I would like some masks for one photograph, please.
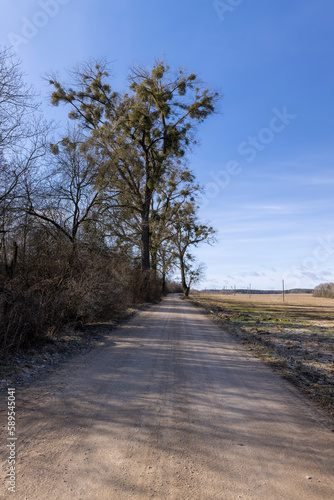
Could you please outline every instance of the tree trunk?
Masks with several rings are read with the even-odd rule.
[[[77,262],[77,243],[75,239],[72,243],[72,244],[69,256],[68,255],[68,260],[69,266],[71,270],[74,269],[75,266]]]
[[[188,297],[190,289],[186,282],[185,269],[185,267],[184,262],[182,257],[180,257],[181,278],[184,296]]]
[[[149,219],[149,203],[146,202],[143,208],[142,213],[142,232],[141,236],[142,248],[142,271],[150,270],[150,242]]]
[[[151,268],[154,272],[156,276],[157,273],[157,250],[151,248]]]
[[[9,279],[13,279],[14,275],[14,272],[17,264],[18,250],[18,246],[15,240],[13,243],[12,253],[12,257],[10,263],[7,262],[7,257],[5,251],[5,265],[6,273]]]
[[[162,278],[162,294],[165,295],[166,295],[166,274],[164,270],[163,269]]]

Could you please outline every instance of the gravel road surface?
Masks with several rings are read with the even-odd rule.
[[[4,437],[1,448],[3,498],[35,500],[115,499],[236,500],[332,500],[334,496],[333,464],[334,436],[334,423],[313,407],[293,387],[273,373],[244,347],[216,326],[192,305],[171,295],[156,305],[141,312],[109,334],[101,344],[89,352],[75,357],[26,388],[16,388],[17,436],[16,493],[8,493],[6,475],[8,471],[5,422],[1,421]],[[5,418],[3,403],[1,417]]]

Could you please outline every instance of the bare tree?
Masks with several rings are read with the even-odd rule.
[[[91,156],[87,157],[81,148],[83,138],[78,130],[72,129],[66,139],[62,141],[56,146],[52,145],[52,151],[46,178],[37,183],[27,186],[27,214],[37,219],[45,226],[53,228],[58,233],[64,236],[70,243],[74,253],[80,234],[82,238],[85,233],[84,226],[88,227],[92,223],[96,223],[103,206],[103,192],[96,188],[97,167]]]
[[[46,124],[42,117],[32,89],[25,84],[21,70],[21,64],[12,54],[10,50],[5,48],[0,48],[0,232],[1,236],[0,245],[4,267],[9,277],[13,277],[18,255],[17,230],[22,221],[24,201],[24,189],[25,179],[31,169],[36,169],[38,162],[44,155],[46,150],[47,136],[50,126]]]
[[[29,121],[39,107],[35,100],[35,95],[31,87],[27,86],[24,81],[20,62],[12,53],[8,48],[0,48],[0,145],[0,149],[8,148],[12,149],[24,138],[29,137],[34,134],[33,128],[30,126]]]
[[[196,211],[196,205],[190,201],[178,214],[178,221],[176,222],[173,236],[174,250],[178,260],[178,264],[181,274],[181,281],[185,297],[189,295],[190,288],[190,284],[202,280],[203,270],[203,265],[194,266],[194,258],[188,249],[193,247],[197,247],[202,241],[212,245],[215,241],[215,230],[210,226],[201,223],[198,218]]]

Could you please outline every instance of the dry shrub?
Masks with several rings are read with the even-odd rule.
[[[132,272],[132,283],[131,287],[133,298],[133,303],[138,304],[145,302],[153,302],[157,301],[161,299],[162,291],[162,281],[156,274],[153,270],[148,270],[144,272],[138,267],[135,267]]]
[[[81,261],[86,263],[84,269],[78,272],[74,272],[67,282],[68,303],[66,309],[66,314],[67,320],[71,320],[83,322],[92,321],[98,319],[105,319],[131,304],[133,300],[129,286],[131,279],[131,274],[129,271],[129,264],[125,258],[115,255],[110,252],[109,255],[104,255],[97,252],[84,260],[83,255]]]
[[[0,295],[0,312],[1,350],[8,350],[22,347],[29,346],[38,339],[44,336],[46,331],[45,312],[40,302],[40,298],[29,291],[9,294],[3,291]]]
[[[108,319],[116,313],[132,304],[158,300],[161,295],[161,282],[151,270],[143,275],[128,256],[107,247],[90,244],[78,244],[75,248],[64,238],[57,238],[42,230],[33,231],[23,250],[20,241],[17,263],[14,275],[9,277],[4,265],[0,271],[0,345],[3,352],[17,348],[41,344],[49,340],[51,331],[54,337],[61,332],[65,323],[84,323],[90,321]]]

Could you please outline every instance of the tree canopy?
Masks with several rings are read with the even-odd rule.
[[[55,106],[61,103],[69,104],[72,109],[69,114],[70,118],[78,121],[87,138],[83,148],[87,151],[93,151],[98,158],[99,170],[98,187],[110,192],[113,196],[115,206],[127,211],[135,219],[140,221],[141,263],[143,271],[149,270],[151,266],[152,203],[155,197],[168,182],[172,183],[176,164],[187,175],[185,163],[180,162],[195,141],[196,126],[214,113],[219,95],[205,86],[196,75],[183,70],[173,73],[163,61],[157,61],[151,71],[138,66],[132,68],[128,80],[129,84],[128,92],[122,94],[112,90],[106,63],[85,64],[71,73],[71,83],[66,85],[53,78],[50,82],[54,87],[52,102]]]

